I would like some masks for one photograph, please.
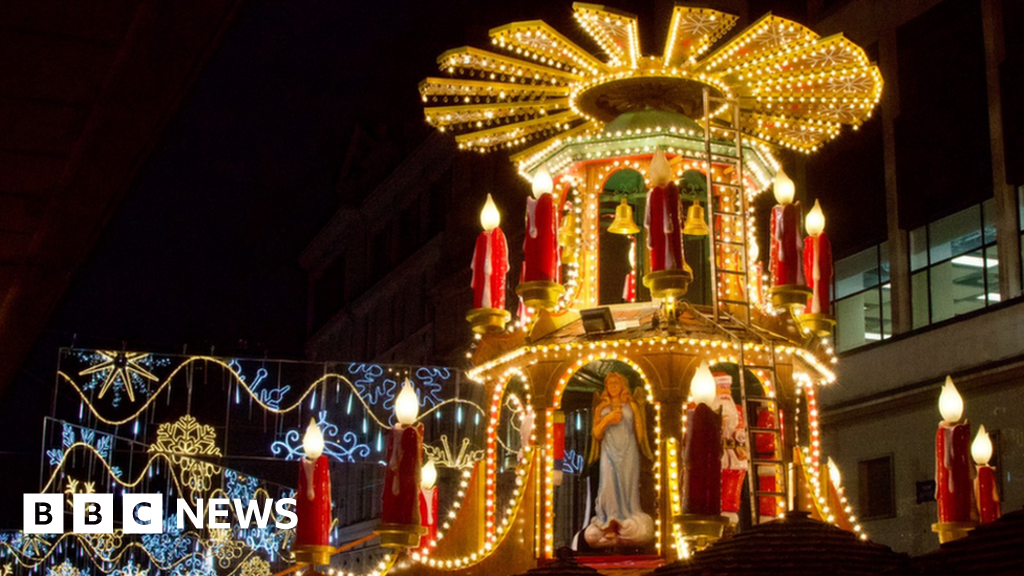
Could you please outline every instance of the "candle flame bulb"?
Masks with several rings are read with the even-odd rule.
[[[990,460],[993,452],[993,446],[988,433],[983,425],[981,425],[976,436],[971,446],[971,453],[972,457],[978,466],[986,466]]]
[[[421,470],[421,487],[425,490],[429,490],[434,487],[437,477],[437,471],[433,460],[428,460]]]
[[[710,406],[714,400],[717,392],[715,381],[708,364],[706,360],[702,360],[700,365],[697,369],[691,382],[690,389],[690,393],[694,402],[706,404]]]
[[[654,187],[662,187],[668,184],[671,180],[671,168],[663,152],[660,149],[655,151],[650,165],[649,176]]]
[[[777,202],[782,205],[787,205],[793,202],[795,195],[795,185],[782,168],[780,168],[775,177],[773,187],[773,194]]]
[[[759,247],[756,241],[752,241],[749,245],[749,250],[748,254],[750,259],[750,264],[756,263],[758,261],[760,254]]]
[[[410,426],[414,424],[418,415],[419,405],[418,397],[410,381],[406,379],[400,392],[395,401],[395,413],[397,421],[405,426]]]
[[[483,229],[489,232],[496,228],[500,225],[500,214],[492,198],[491,194],[488,194],[485,204],[480,214],[480,221]]]
[[[825,218],[820,206],[818,200],[815,200],[814,206],[807,215],[805,221],[805,227],[809,235],[815,237],[819,236],[824,231],[825,225]]]
[[[952,380],[948,375],[939,398],[939,410],[944,422],[951,425],[960,421],[963,411],[963,401]]]
[[[303,448],[307,459],[313,461],[317,460],[321,456],[324,445],[324,439],[321,431],[315,420],[312,417],[303,438]]]
[[[835,486],[841,486],[841,475],[838,467],[830,456],[827,460],[827,464],[830,476]]]
[[[551,176],[546,167],[542,166],[535,172],[532,181],[532,190],[534,198],[538,199],[544,194],[551,193],[553,190],[553,181]]]

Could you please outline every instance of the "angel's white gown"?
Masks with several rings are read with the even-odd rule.
[[[640,456],[634,425],[634,415],[630,404],[622,404],[622,421],[606,427],[601,443],[600,476],[594,516],[584,532],[585,540],[593,547],[608,547],[618,545],[640,545],[652,541],[654,534],[653,518],[641,509],[639,488]],[[618,536],[605,537],[613,520],[618,526]],[[604,417],[613,410],[608,405],[595,417]]]

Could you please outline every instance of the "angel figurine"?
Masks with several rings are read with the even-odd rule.
[[[605,377],[603,393],[595,393],[593,415],[592,441],[589,462],[600,461],[599,482],[593,518],[584,531],[584,537],[591,546],[599,548],[621,545],[634,546],[646,544],[654,539],[654,524],[652,518],[641,509],[639,485],[641,452],[646,458],[654,460],[647,441],[643,390],[638,388],[635,394],[630,392],[627,379],[623,374],[612,372]]]

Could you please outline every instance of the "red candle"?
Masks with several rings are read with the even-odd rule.
[[[775,178],[774,195],[779,204],[772,208],[770,223],[770,273],[773,286],[794,285],[799,283],[799,221],[796,207],[792,203],[794,196],[794,184],[786,175],[784,171],[780,169]]]
[[[1000,505],[999,498],[996,488],[994,468],[988,465],[993,449],[991,441],[985,427],[981,425],[977,435],[971,446],[971,452],[977,466],[977,475],[974,486],[975,498],[978,507],[979,519],[982,524],[992,522],[1000,517]]]
[[[524,245],[524,260],[522,282],[544,281],[557,283],[559,281],[560,267],[557,237],[558,225],[558,216],[551,191],[553,187],[550,176],[545,169],[540,168],[534,179],[534,198],[527,198],[527,218]]]
[[[688,411],[688,419],[683,458],[684,467],[683,476],[682,513],[687,514],[717,516],[721,514],[722,499],[721,494],[722,486],[721,479],[722,441],[721,435],[722,417],[709,406],[715,400],[715,383],[707,364],[704,360],[697,371],[691,384],[691,393],[696,403],[695,407]]]
[[[418,400],[410,383],[406,381],[395,403],[398,421],[387,439],[386,463],[381,522],[389,524],[416,525],[421,524],[419,499],[421,475],[422,425],[414,425],[418,411]]]
[[[671,169],[662,151],[658,150],[652,158],[650,169],[652,188],[646,199],[645,227],[647,234],[647,246],[650,257],[650,270],[654,272],[671,269],[677,270],[682,269],[684,264],[682,246],[679,206],[679,190],[671,180]]]
[[[331,488],[328,457],[322,455],[323,443],[323,436],[315,421],[311,419],[303,440],[304,449],[306,456],[300,460],[299,475],[296,493],[296,507],[297,523],[294,543],[296,547],[312,546],[321,547],[329,546],[330,530],[332,522],[331,511]]]
[[[508,251],[505,237],[499,226],[500,216],[490,194],[488,194],[486,203],[481,213],[481,224],[485,230],[477,237],[472,266],[473,275],[471,285],[474,290],[474,308],[505,309],[506,276],[508,269]]]
[[[426,530],[424,546],[428,546],[430,542],[436,542],[438,521],[437,517],[438,505],[438,492],[435,484],[437,472],[432,460],[424,466],[421,473],[422,477],[420,495],[420,513],[422,525]]]
[[[953,384],[948,376],[940,397],[939,405],[943,418],[936,433],[936,498],[938,506],[938,519],[939,523],[956,522],[969,522],[971,518],[972,496],[972,486],[969,460],[970,426],[968,422],[959,423],[963,408],[963,403]]]
[[[806,219],[806,225],[809,236],[805,238],[804,257],[804,275],[813,290],[807,306],[807,312],[821,314],[830,315],[832,277],[833,273],[830,241],[824,231],[825,219],[817,200]]]

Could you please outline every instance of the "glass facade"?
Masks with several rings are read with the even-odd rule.
[[[888,241],[836,262],[834,275],[835,312],[837,319],[836,345],[838,351],[844,351],[892,336],[888,250]]]
[[[917,329],[1000,302],[994,201],[990,199],[910,231],[910,250],[912,317],[912,328]],[[835,265],[835,312],[837,319],[836,345],[839,352],[845,351],[892,336],[888,249],[887,241],[838,261]],[[1021,222],[1024,222],[1024,186],[1019,190]],[[1024,225],[1020,225],[1021,232],[1024,237]]]
[[[910,231],[912,313],[914,329],[980,309],[1000,301],[993,200],[988,200]]]

